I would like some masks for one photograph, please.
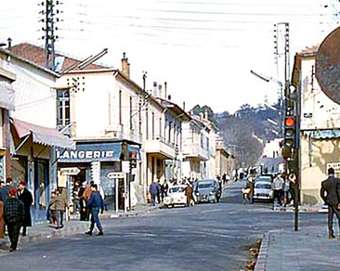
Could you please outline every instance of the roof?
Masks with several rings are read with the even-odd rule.
[[[21,43],[11,47],[10,52],[11,52],[16,55],[32,62],[36,64],[37,65],[44,67],[45,66],[46,56],[44,49],[44,48],[28,43]],[[83,61],[78,59],[77,59],[64,55],[65,54],[56,53],[56,57],[63,57],[64,59],[62,63],[61,62],[61,67],[60,71],[62,72],[66,69],[74,65],[79,64]],[[108,68],[108,67],[101,65],[95,64],[91,64],[87,66],[82,70],[89,70],[104,69]]]
[[[35,143],[47,146],[53,146],[68,149],[75,149],[75,145],[73,141],[60,133],[54,128],[49,128],[30,123],[16,119],[12,119],[12,123],[19,138],[23,138],[32,135],[33,141]]]
[[[319,48],[319,45],[314,45],[310,47],[307,47],[299,52],[298,54],[305,57],[310,57],[308,56],[312,57],[316,56],[317,53]]]
[[[191,116],[183,109],[175,103],[172,102],[159,97],[155,97],[162,105],[163,106],[167,108],[173,112],[178,116],[176,117],[180,117],[183,119],[187,120],[191,120]]]
[[[18,60],[34,67],[51,75],[55,77],[59,77],[61,76],[57,73],[51,70],[46,68],[43,66],[37,64],[28,59],[22,57],[13,53],[13,52],[6,49],[0,48],[0,53],[4,54]]]

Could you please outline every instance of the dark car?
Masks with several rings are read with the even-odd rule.
[[[211,202],[215,203],[219,202],[220,196],[221,198],[221,193],[218,181],[213,179],[207,179],[205,180],[200,180],[196,183],[194,188],[196,201],[197,203],[204,202]]]

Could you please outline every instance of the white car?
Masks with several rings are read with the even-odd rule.
[[[254,194],[253,196],[254,200],[270,200],[270,202],[273,198],[273,194],[272,185],[270,182],[266,181],[256,181],[254,187]]]
[[[179,205],[186,206],[187,204],[187,198],[185,194],[186,185],[176,185],[169,188],[168,194],[164,199],[164,206],[167,207],[174,207]]]

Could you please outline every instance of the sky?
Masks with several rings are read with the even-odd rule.
[[[197,104],[208,105],[216,112],[228,111],[232,113],[245,103],[256,105],[275,102],[278,97],[278,85],[274,80],[283,81],[282,55],[280,53],[278,65],[275,64],[274,45],[274,23],[290,22],[290,33],[291,67],[294,54],[307,46],[319,44],[331,30],[337,26],[337,15],[340,5],[337,0],[121,0],[64,0],[58,7],[60,21],[57,25],[59,38],[56,44],[57,51],[82,59],[107,47],[110,52],[99,61],[120,69],[120,59],[125,51],[131,65],[131,78],[142,86],[142,72],[147,70],[147,87],[151,89],[154,81],[160,83],[167,82],[172,99],[180,105],[185,101],[187,110]],[[44,44],[40,11],[44,7],[38,6],[43,0],[13,0],[2,3],[0,10],[0,42],[5,42],[8,36],[12,38],[14,44],[25,41],[42,46]],[[251,74],[250,70],[275,79],[268,83]],[[283,39],[283,34],[278,32],[279,44]]]

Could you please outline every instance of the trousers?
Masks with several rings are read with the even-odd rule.
[[[334,214],[335,214],[338,220],[339,228],[340,231],[340,212],[337,208],[337,206],[328,205],[328,224],[329,234],[334,234],[333,227],[333,222]]]
[[[18,242],[18,240],[20,232],[21,224],[17,223],[8,223],[7,225],[9,240],[10,238],[10,244],[11,242],[10,248],[13,248],[11,249],[16,250]]]
[[[91,219],[90,232],[92,232],[94,228],[95,223],[97,228],[98,229],[100,233],[101,232],[103,231],[99,218],[99,208],[92,208],[91,211]]]

